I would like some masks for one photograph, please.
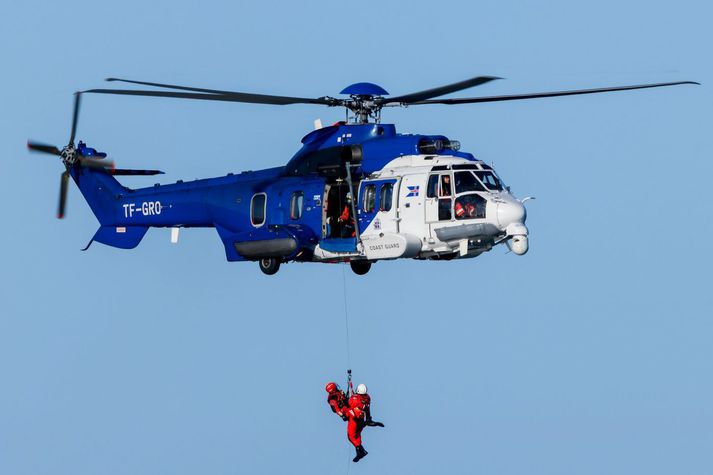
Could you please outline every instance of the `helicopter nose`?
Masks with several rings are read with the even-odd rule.
[[[526,210],[524,206],[520,201],[514,200],[509,200],[505,202],[498,203],[497,212],[497,216],[498,222],[502,229],[507,228],[509,224],[518,223],[524,223],[526,219]]]

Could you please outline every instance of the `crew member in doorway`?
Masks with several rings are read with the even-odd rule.
[[[341,238],[351,237],[355,237],[355,225],[351,207],[352,206],[351,199],[351,194],[347,194],[347,202],[344,207],[342,213],[337,220],[340,225],[341,233]]]
[[[349,420],[344,411],[347,405],[347,398],[345,393],[341,390],[337,384],[333,382],[328,382],[325,388],[328,394],[327,401],[333,412],[339,416],[345,421]]]
[[[361,432],[366,425],[378,426],[383,427],[382,423],[372,421],[370,415],[370,398],[367,392],[367,387],[363,384],[359,384],[356,389],[356,393],[349,398],[348,403],[348,408],[344,411],[348,418],[347,431],[348,439],[354,446],[356,450],[356,455],[353,459],[353,462],[358,462],[369,453],[363,447],[361,439]]]

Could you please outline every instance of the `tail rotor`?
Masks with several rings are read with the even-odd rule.
[[[70,171],[74,166],[90,168],[112,173],[114,166],[113,162],[96,158],[85,157],[78,153],[74,143],[78,122],[81,99],[81,92],[76,92],[75,97],[71,130],[68,144],[61,150],[56,146],[28,140],[27,147],[31,151],[53,155],[60,157],[66,170],[61,174],[60,189],[57,217],[61,220],[65,215],[66,203],[69,184]]]

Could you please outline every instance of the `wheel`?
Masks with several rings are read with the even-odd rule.
[[[367,261],[350,261],[350,265],[353,272],[358,275],[364,275],[368,273],[371,267],[371,263]]]
[[[277,258],[271,257],[273,258],[263,258],[259,260],[259,265],[260,269],[264,274],[269,275],[273,275],[278,272],[280,266],[280,262]]]

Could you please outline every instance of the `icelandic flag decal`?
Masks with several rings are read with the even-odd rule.
[[[418,196],[419,194],[419,186],[407,186],[408,192],[409,193],[405,196],[407,197],[411,197]]]

